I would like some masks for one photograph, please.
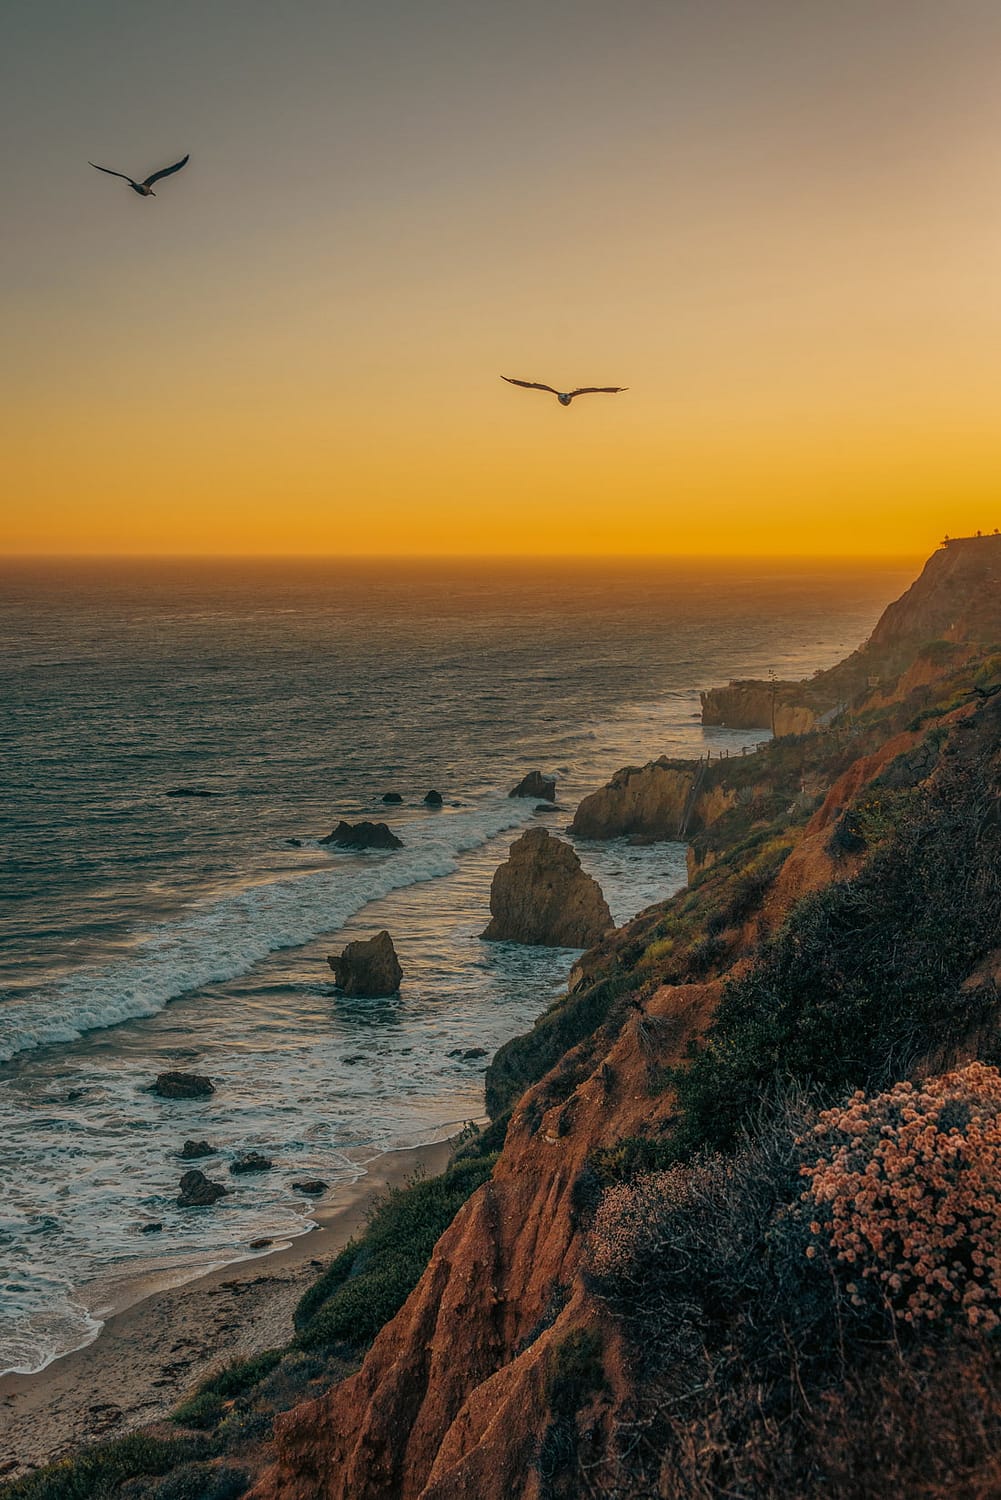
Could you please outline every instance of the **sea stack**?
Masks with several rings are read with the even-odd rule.
[[[550,835],[544,827],[530,829],[512,845],[508,860],[497,869],[492,882],[490,898],[491,921],[482,936],[488,941],[510,941],[539,946],[582,948],[590,947],[615,925],[598,883],[582,869],[577,852],[568,844]]]
[[[388,932],[384,930],[371,939],[350,942],[340,955],[329,955],[328,962],[334,973],[337,986],[346,996],[375,998],[392,996],[398,992],[403,974],[392,940]]]
[[[554,803],[556,798],[556,781],[554,777],[548,777],[536,769],[528,774],[508,794],[510,798],[529,797],[538,800]]]

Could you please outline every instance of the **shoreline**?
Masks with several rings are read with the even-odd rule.
[[[190,1390],[223,1364],[287,1343],[293,1335],[292,1313],[299,1299],[327,1263],[363,1225],[375,1199],[389,1188],[402,1186],[418,1170],[434,1175],[445,1169],[455,1137],[379,1154],[357,1180],[334,1189],[330,1199],[313,1210],[316,1227],[265,1252],[219,1265],[177,1285],[152,1289],[108,1315],[94,1340],[29,1375],[0,1376],[0,1479],[13,1478],[92,1442],[121,1436],[164,1418]]]

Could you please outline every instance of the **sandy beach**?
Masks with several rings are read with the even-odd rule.
[[[286,1343],[293,1333],[292,1314],[299,1298],[323,1267],[363,1225],[374,1199],[389,1187],[401,1186],[419,1169],[433,1175],[446,1167],[452,1144],[446,1140],[429,1145],[385,1153],[372,1160],[364,1177],[336,1191],[314,1211],[318,1227],[273,1251],[223,1266],[177,1287],[153,1291],[110,1316],[94,1343],[55,1362],[35,1375],[11,1375],[0,1378],[0,1474],[9,1478],[103,1437],[119,1436],[164,1417],[180,1399],[212,1371],[234,1359]]]

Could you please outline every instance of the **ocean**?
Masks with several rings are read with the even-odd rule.
[[[310,1204],[291,1184],[308,1175],[336,1185],[357,1177],[381,1150],[433,1140],[482,1113],[483,1072],[490,1053],[537,1018],[564,983],[575,952],[483,943],[491,876],[514,838],[537,817],[534,803],[505,795],[528,769],[557,774],[559,810],[545,824],[563,832],[578,800],[620,767],[664,754],[692,756],[759,742],[766,734],[701,727],[697,691],[735,676],[803,677],[838,660],[862,641],[915,571],[909,564],[532,562],[180,561],[6,562],[0,571],[0,753],[4,858],[0,881],[0,1371],[32,1371],[93,1338],[130,1283],[187,1279],[206,1267],[248,1256],[255,1237],[281,1242],[311,1227]],[[576,845],[620,922],[684,885],[684,846],[615,843]],[[393,934],[405,975],[396,1000],[350,1001],[334,991],[326,954],[385,926]],[[211,1209],[178,1210],[179,1149],[187,1137],[207,1138],[219,1151],[200,1166],[235,1190]],[[405,842],[395,853],[344,854],[317,842],[341,817],[386,819]],[[209,1100],[169,1103],[147,1092],[157,1073],[176,1068],[210,1074],[218,1090]],[[274,1158],[270,1173],[230,1178],[227,1163],[250,1148]],[[422,804],[431,787],[443,794],[440,812]]]

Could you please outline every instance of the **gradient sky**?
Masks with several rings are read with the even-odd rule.
[[[0,426],[4,479],[0,550],[11,553],[924,553],[941,537],[1001,523],[1001,8],[995,0],[461,0],[4,0],[0,17]],[[553,382],[627,384],[628,395],[579,399],[572,407],[501,384],[500,373]],[[192,163],[149,201],[87,167],[88,158],[141,177],[188,151]]]

